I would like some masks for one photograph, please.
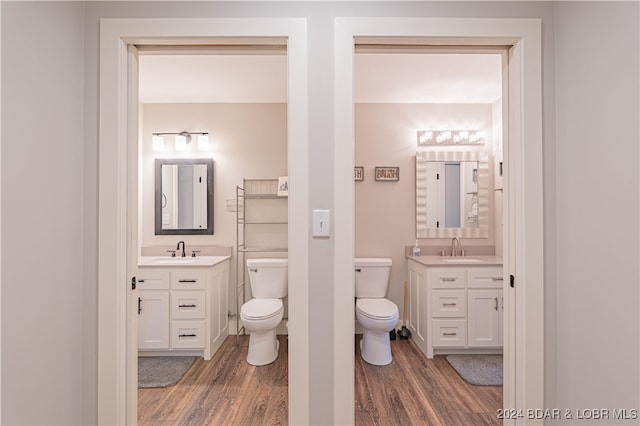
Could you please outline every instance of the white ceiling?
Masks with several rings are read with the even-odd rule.
[[[501,56],[496,54],[392,53],[364,53],[356,55],[354,91],[356,103],[490,103],[501,97]],[[140,101],[145,103],[286,103],[286,55],[241,55],[237,54],[185,55],[140,55]]]

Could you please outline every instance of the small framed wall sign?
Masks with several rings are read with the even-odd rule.
[[[399,167],[375,167],[375,181],[399,181]]]
[[[354,167],[354,180],[357,181],[363,181],[364,179],[364,168],[361,166],[358,166]]]
[[[282,176],[278,178],[277,196],[288,196],[289,187],[288,184],[288,176]]]

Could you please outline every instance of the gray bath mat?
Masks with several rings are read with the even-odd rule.
[[[138,388],[155,388],[172,386],[178,382],[189,369],[195,360],[195,357],[189,356],[161,356],[157,357],[138,357]]]
[[[503,382],[503,359],[502,355],[477,355],[473,354],[465,355],[460,355],[459,354],[446,356],[447,361],[458,373],[464,380],[473,385],[494,386],[502,386]]]

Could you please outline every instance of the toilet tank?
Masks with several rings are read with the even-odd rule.
[[[273,299],[286,297],[288,289],[288,259],[276,258],[268,258],[266,259],[247,259],[247,266],[251,291],[254,298],[265,299]]]
[[[386,297],[389,282],[390,270],[392,264],[392,260],[388,258],[354,258],[355,282],[355,297],[360,298],[382,298]]]

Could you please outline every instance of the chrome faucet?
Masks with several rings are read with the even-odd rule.
[[[456,244],[457,242],[457,246],[460,251],[461,255],[462,253],[462,249],[460,241],[457,236],[452,239],[451,252],[451,256],[457,256],[456,248]]]
[[[182,248],[181,257],[186,257],[185,249],[185,245],[184,241],[179,241],[177,245],[177,246],[176,250],[180,250],[180,246],[182,243]]]

